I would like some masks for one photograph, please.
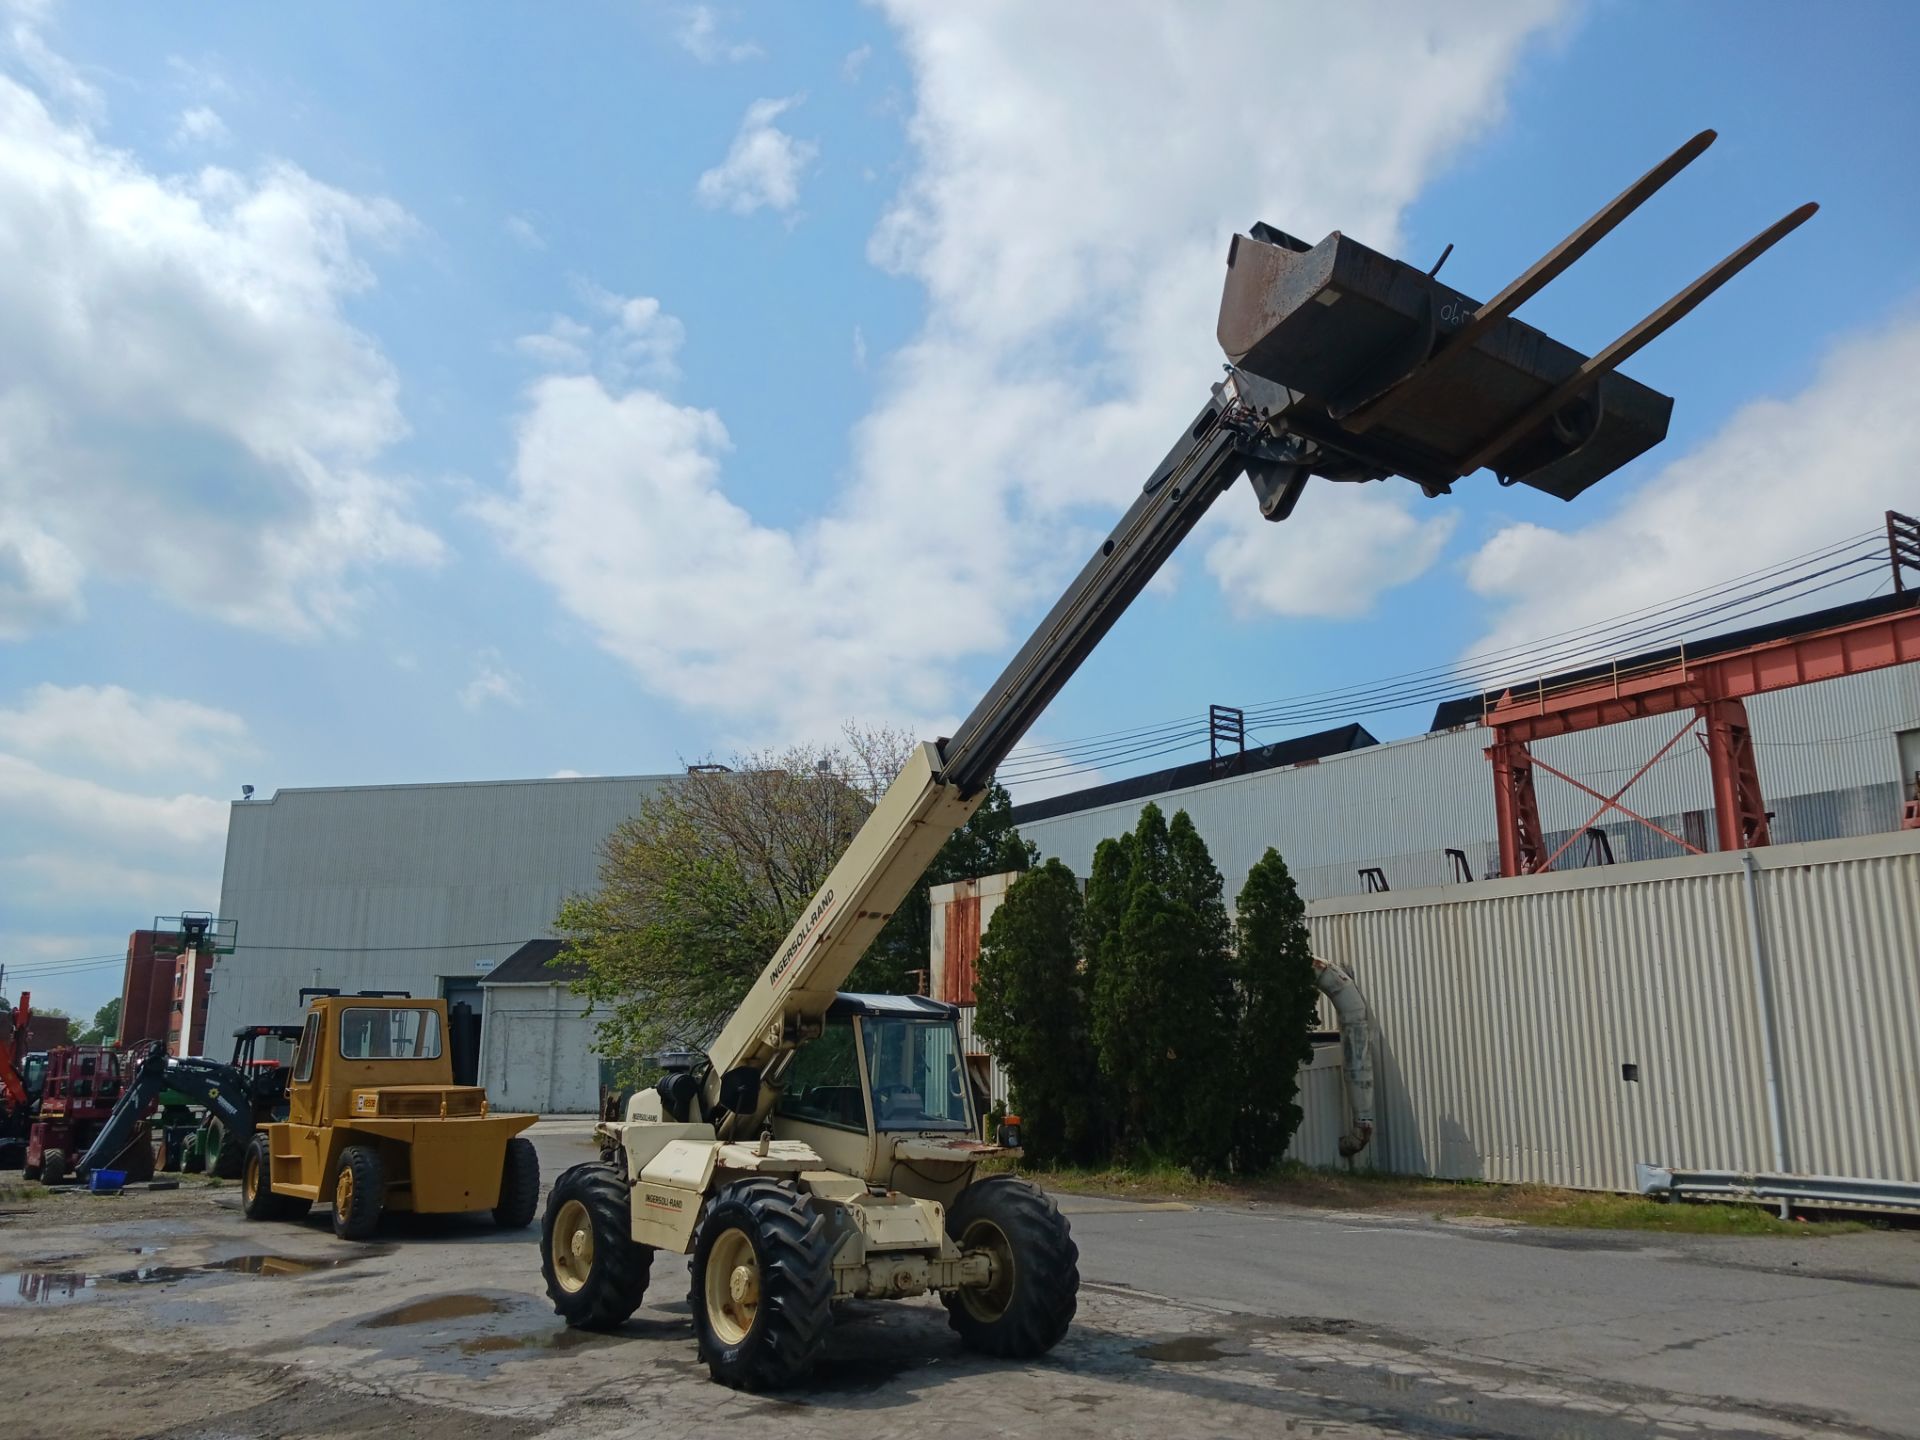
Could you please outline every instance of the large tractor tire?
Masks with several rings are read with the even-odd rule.
[[[223,1179],[240,1178],[247,1151],[247,1142],[237,1137],[218,1119],[209,1119],[201,1133],[207,1173]]]
[[[1078,1253],[1066,1222],[1051,1199],[1037,1187],[1016,1176],[998,1174],[970,1185],[948,1210],[947,1233],[964,1252],[987,1252],[995,1264],[990,1284],[943,1293],[951,1325],[968,1347],[1000,1358],[1025,1359],[1047,1352],[1063,1337],[1077,1309]]]
[[[68,1158],[63,1150],[52,1148],[44,1149],[39,1178],[43,1185],[51,1187],[65,1183],[68,1178]]]
[[[766,1391],[791,1384],[806,1376],[832,1325],[831,1303],[834,1289],[828,1232],[810,1197],[789,1184],[758,1177],[734,1183],[719,1192],[708,1204],[696,1229],[692,1252],[690,1302],[700,1354],[715,1381],[737,1389]]]
[[[378,1228],[384,1199],[384,1167],[377,1151],[371,1146],[347,1146],[341,1153],[339,1169],[335,1180],[333,1226],[336,1235],[343,1239],[360,1240],[369,1238]]]
[[[241,1171],[242,1207],[244,1215],[250,1220],[287,1220],[305,1218],[312,1202],[274,1192],[271,1187],[271,1157],[269,1137],[265,1131],[258,1131],[245,1146]]]
[[[630,1190],[622,1174],[603,1164],[585,1163],[564,1170],[549,1194],[542,1230],[542,1268],[548,1295],[569,1327],[592,1330],[611,1330],[623,1324],[641,1304],[647,1290],[654,1249],[631,1239]]]
[[[538,1156],[532,1142],[524,1137],[515,1136],[507,1140],[499,1199],[492,1213],[497,1226],[508,1229],[525,1229],[537,1214],[540,1179]]]

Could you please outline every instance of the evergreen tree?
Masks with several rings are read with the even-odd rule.
[[[1116,1145],[1123,1159],[1163,1154],[1179,1122],[1171,1117],[1180,1109],[1176,1086],[1180,1040],[1175,1013],[1180,1002],[1179,976],[1190,960],[1191,912],[1174,896],[1165,819],[1157,804],[1146,805],[1127,846],[1125,903],[1096,967],[1094,997],[1095,1035],[1102,1071],[1116,1106]],[[1118,878],[1114,851],[1108,851],[1109,868]],[[1114,898],[1102,896],[1103,909]]]
[[[1271,847],[1250,872],[1238,898],[1236,975],[1242,1010],[1231,1092],[1241,1101],[1234,1128],[1234,1165],[1242,1174],[1266,1170],[1281,1159],[1303,1116],[1297,1101],[1298,1070],[1312,1055],[1311,1033],[1317,1004],[1310,937],[1305,921],[1305,907],[1283,858]]]
[[[1041,1163],[1094,1161],[1103,1158],[1096,1121],[1099,1085],[1083,966],[1084,908],[1078,881],[1059,860],[1050,860],[1014,883],[982,937],[976,975],[976,1030],[1009,1073],[1029,1159]]]
[[[1236,1104],[1234,1090],[1238,1008],[1233,969],[1233,926],[1223,901],[1223,880],[1191,818],[1184,810],[1176,813],[1167,830],[1171,891],[1191,915],[1192,964],[1182,978],[1183,993],[1169,1029],[1182,1060],[1178,1073],[1178,1092],[1181,1100],[1180,1159],[1200,1170],[1225,1169],[1231,1155]]]
[[[1085,963],[1090,995],[1096,989],[1102,962],[1114,953],[1130,894],[1134,835],[1130,833],[1100,841],[1095,850],[1085,893]]]

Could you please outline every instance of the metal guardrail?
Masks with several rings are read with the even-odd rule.
[[[1920,1183],[1850,1177],[1762,1174],[1709,1170],[1684,1170],[1643,1163],[1636,1165],[1636,1182],[1641,1193],[1653,1198],[1676,1197],[1911,1211],[1920,1211]]]

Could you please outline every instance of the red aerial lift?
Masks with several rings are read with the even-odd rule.
[[[23,991],[14,1010],[12,1031],[6,1050],[0,1053],[0,1170],[15,1170],[24,1167],[32,1121],[43,1082],[47,1057],[29,1052],[28,1031],[32,1014],[29,992]]]

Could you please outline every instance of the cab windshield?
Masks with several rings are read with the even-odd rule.
[[[339,1029],[341,1057],[351,1059],[385,1059],[408,1060],[439,1058],[441,1050],[439,1015],[433,1009],[353,1007],[342,1010]]]
[[[862,1019],[875,1124],[878,1130],[970,1130],[972,1124],[956,1029],[951,1021],[869,1016]]]

